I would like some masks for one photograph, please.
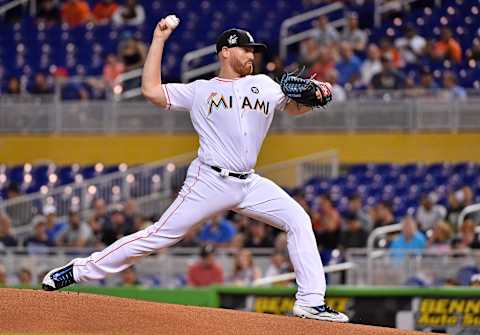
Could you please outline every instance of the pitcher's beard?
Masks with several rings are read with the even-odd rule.
[[[247,62],[246,64],[242,64],[238,61],[234,63],[234,67],[235,71],[236,72],[242,77],[252,74],[253,72],[254,66],[253,68],[253,63]]]

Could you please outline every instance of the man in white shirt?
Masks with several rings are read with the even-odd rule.
[[[309,216],[299,204],[273,182],[254,173],[253,169],[260,149],[273,118],[275,111],[285,111],[292,115],[301,115],[312,109],[286,100],[279,85],[266,75],[253,75],[254,52],[263,52],[267,46],[255,42],[247,31],[236,29],[227,30],[218,38],[216,47],[220,65],[219,76],[209,80],[197,80],[188,84],[163,84],[161,80],[161,62],[164,45],[173,30],[163,18],[157,25],[143,71],[142,90],[145,97],[157,106],[174,111],[189,111],[195,129],[199,136],[200,146],[197,158],[190,164],[185,182],[178,196],[157,222],[146,229],[120,239],[105,249],[86,258],[77,258],[65,266],[51,271],[46,276],[43,282],[44,290],[56,290],[74,283],[104,278],[108,274],[120,272],[130,266],[133,260],[179,242],[192,226],[218,213],[229,209],[287,231],[289,256],[295,269],[298,288],[293,313],[300,317],[339,322],[348,322],[347,316],[332,309],[324,301],[326,286],[325,277]]]

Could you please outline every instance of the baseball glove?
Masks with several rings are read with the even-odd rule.
[[[312,107],[323,107],[332,100],[332,93],[328,84],[316,81],[310,78],[302,78],[301,75],[303,71],[298,72],[284,73],[278,81],[279,84],[283,93],[289,98],[300,104]]]

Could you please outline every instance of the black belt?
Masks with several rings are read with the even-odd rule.
[[[228,176],[237,177],[235,178],[243,179],[247,179],[250,174],[251,173],[242,173],[228,172]],[[211,166],[211,168],[215,171],[219,173],[221,173],[222,169],[219,167],[215,166]]]

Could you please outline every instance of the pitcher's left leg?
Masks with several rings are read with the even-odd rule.
[[[248,189],[247,195],[235,211],[286,231],[287,235],[287,245],[290,258],[295,271],[298,288],[296,296],[296,300],[293,310],[294,315],[304,318],[341,322],[348,322],[348,317],[344,314],[336,311],[329,307],[324,301],[326,286],[325,276],[309,216],[299,204],[277,185],[268,179],[254,175]]]

